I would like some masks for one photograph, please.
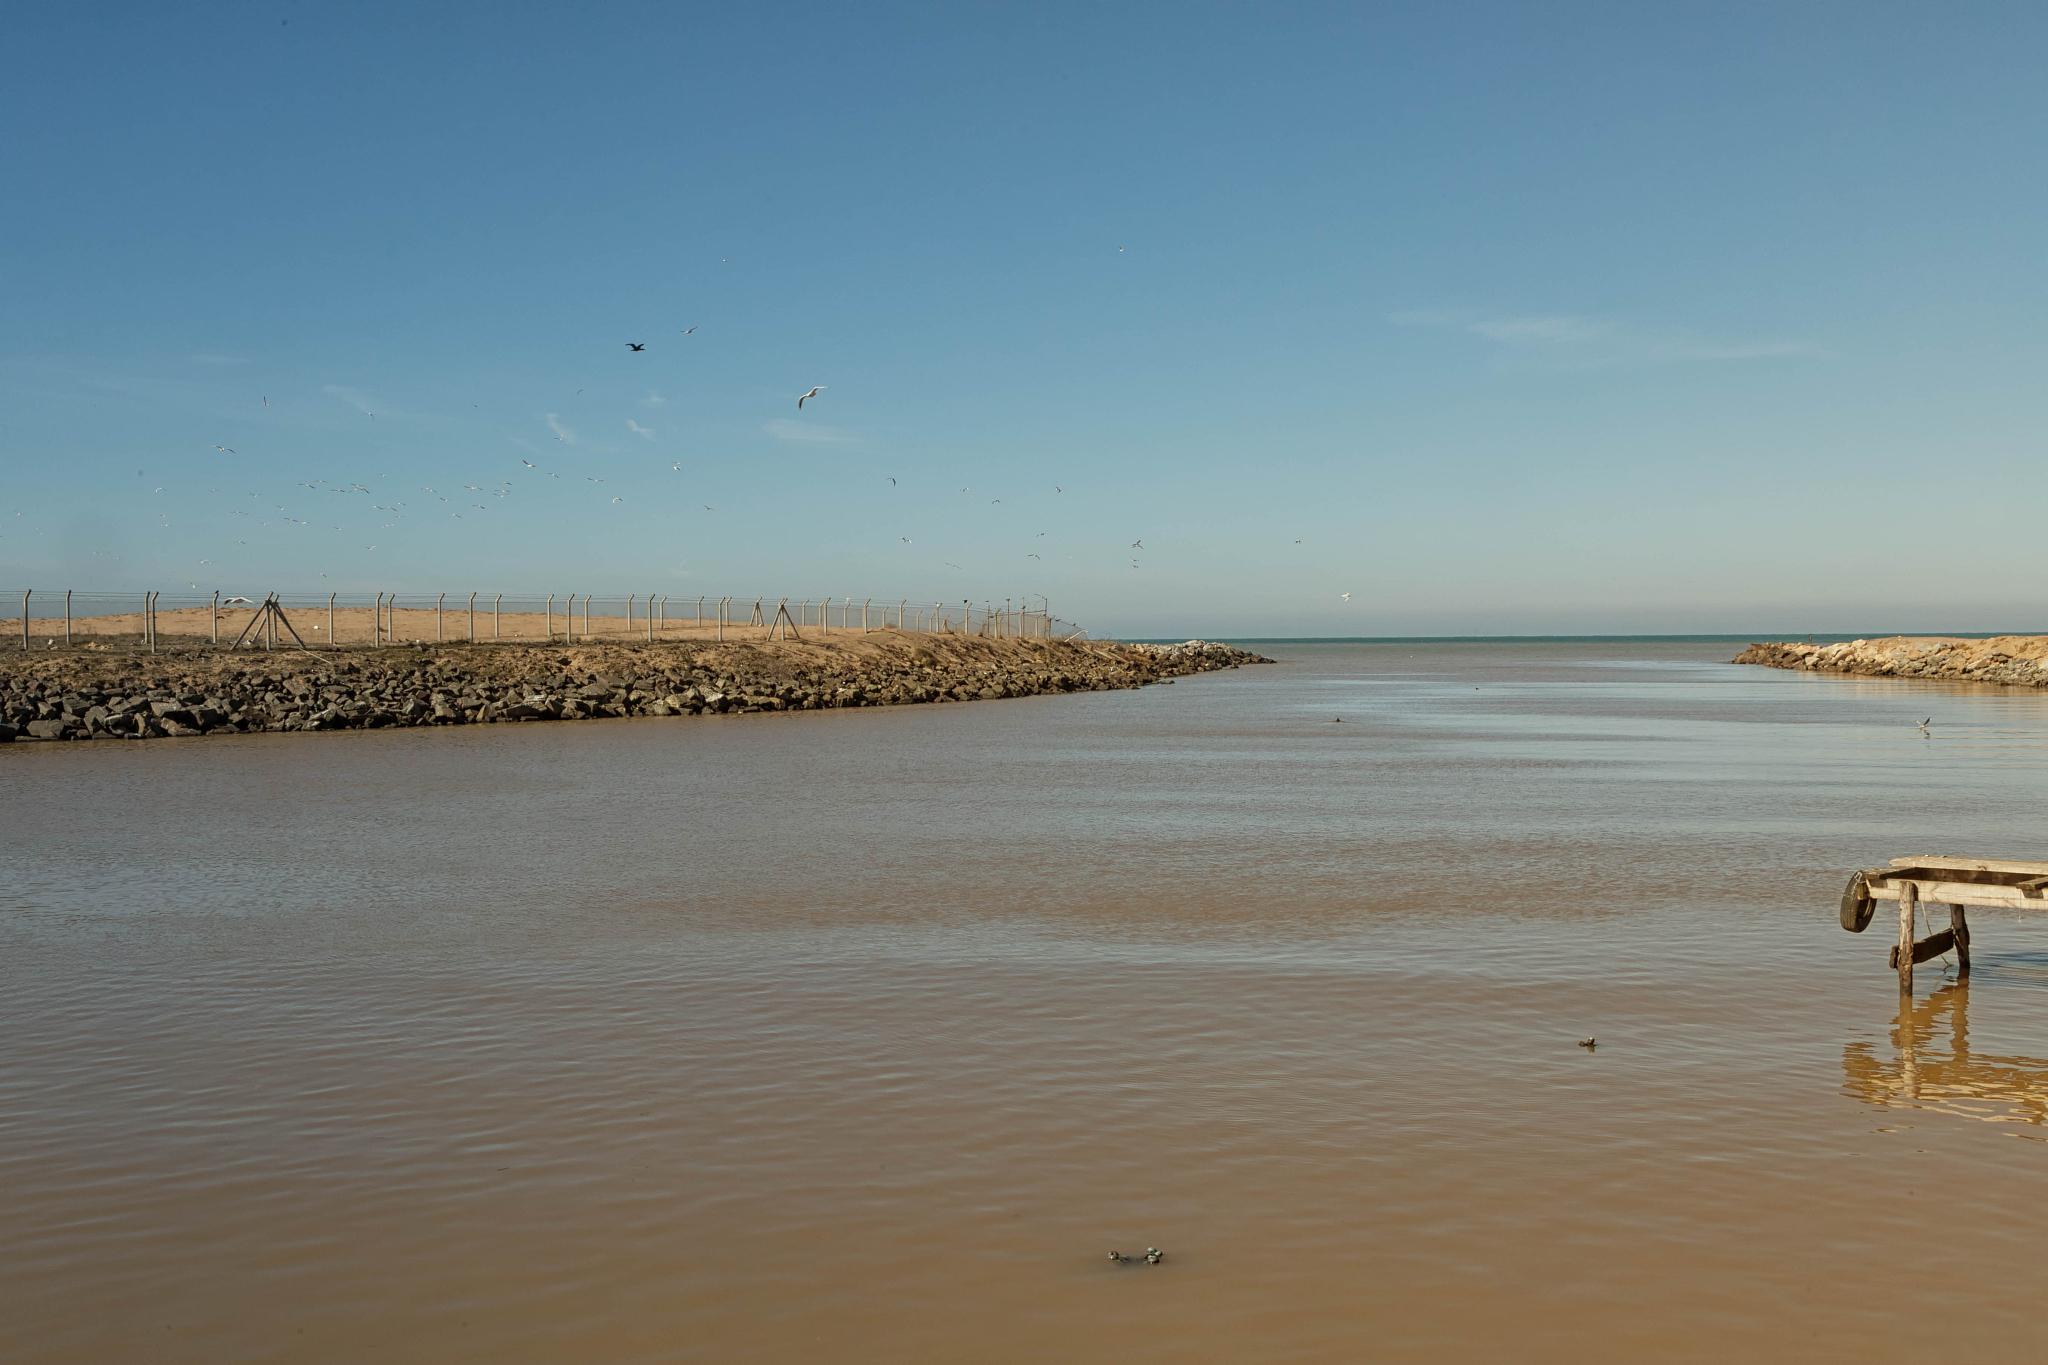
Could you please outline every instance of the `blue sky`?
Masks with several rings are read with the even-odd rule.
[[[13,6],[0,21],[0,117],[0,588],[774,592],[959,600],[1045,594],[1059,614],[1124,634],[1320,634],[2048,627],[2024,567],[2048,424],[2043,332],[2047,10],[2023,5],[1032,5],[690,6]]]

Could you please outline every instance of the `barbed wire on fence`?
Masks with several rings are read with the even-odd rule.
[[[1000,638],[1086,639],[1087,631],[1051,614],[1043,597],[999,603],[819,595],[629,593],[624,595],[448,592],[196,594],[20,589],[4,591],[0,603],[19,606],[8,641],[20,650],[296,647],[333,649],[421,644],[553,644],[762,640],[892,632]]]

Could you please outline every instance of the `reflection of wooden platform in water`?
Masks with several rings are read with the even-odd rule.
[[[1868,927],[1876,901],[1895,901],[1899,907],[1899,938],[1890,955],[1890,964],[1898,973],[1901,992],[1911,992],[1913,964],[1953,950],[1961,977],[1969,974],[1970,937],[1965,907],[2048,910],[2048,861],[2004,860],[1917,855],[1893,859],[1888,867],[1859,871],[1852,876],[1841,900],[1841,923],[1853,933]],[[1949,907],[1950,927],[1921,941],[1914,938],[1914,911],[1920,903],[1946,903]]]
[[[1868,1043],[1847,1044],[1843,1054],[1844,1087],[1851,1095],[1879,1107],[1904,1106],[1933,1110],[1990,1122],[2019,1122],[2035,1127],[2048,1126],[2048,1061],[2028,1057],[1972,1054],[1968,1034],[1968,987],[1959,983],[1934,992],[1921,1003],[1902,1007],[1891,1036],[1898,1057],[1882,1060]],[[1947,1050],[1938,1051],[1937,1030],[1946,1021]]]

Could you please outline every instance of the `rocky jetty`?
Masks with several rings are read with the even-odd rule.
[[[118,739],[801,710],[961,701],[1138,687],[1183,675],[1270,661],[1233,647],[1200,641],[1164,646],[1074,641],[1000,640],[878,632],[841,643],[807,643],[397,647],[329,652],[198,652],[152,656],[69,652],[0,657],[0,741]]]
[[[1737,656],[1732,662],[1796,670],[1865,676],[1967,681],[2031,687],[2048,687],[2048,636],[2003,636],[1986,639],[1963,639],[1951,637],[1894,637],[1819,645],[1788,642],[1754,643]]]

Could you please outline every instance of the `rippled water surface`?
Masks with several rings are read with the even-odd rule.
[[[1273,646],[1283,663],[1131,693],[838,714],[0,748],[0,1312],[8,1361],[1438,1360],[2031,1358],[2048,1183],[2048,922],[1978,911],[1969,985],[1928,963],[1906,1011],[1884,966],[1888,933],[1843,934],[1834,904],[1848,869],[1914,851],[2048,857],[2048,696],[1729,667],[1727,643]],[[1159,1267],[1108,1258],[1163,1247]]]

